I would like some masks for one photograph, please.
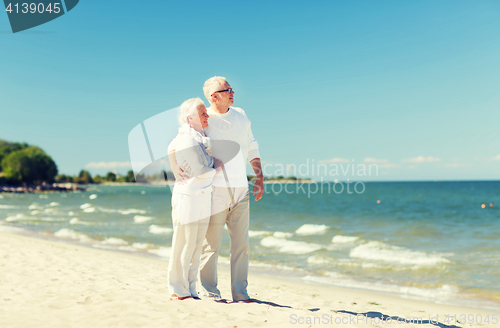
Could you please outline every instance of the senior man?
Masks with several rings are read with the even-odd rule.
[[[222,300],[218,287],[217,270],[218,254],[221,244],[224,224],[226,224],[230,239],[231,290],[233,301],[239,301],[250,302],[251,300],[247,292],[249,260],[249,196],[248,183],[246,175],[246,164],[249,160],[257,179],[253,188],[253,194],[256,201],[260,200],[264,192],[263,176],[261,166],[258,144],[254,138],[251,129],[251,124],[244,111],[236,107],[231,107],[234,103],[234,91],[224,77],[215,76],[206,81],[203,88],[204,94],[211,106],[207,110],[209,117],[209,125],[206,132],[213,142],[213,156],[220,159],[227,158],[228,147],[217,147],[217,140],[236,142],[239,146],[239,151],[236,156],[229,161],[224,163],[224,171],[215,176],[213,184],[211,217],[202,252],[200,271],[200,278],[206,299]]]

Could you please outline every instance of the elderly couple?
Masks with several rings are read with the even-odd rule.
[[[257,178],[252,191],[256,201],[262,197],[264,189],[260,158],[257,141],[253,137],[250,121],[243,110],[232,106],[234,102],[234,91],[224,77],[215,76],[206,81],[203,88],[204,94],[211,106],[207,109],[200,98],[189,99],[180,106],[179,120],[180,126],[179,133],[170,144],[168,150],[170,164],[176,179],[172,196],[172,219],[174,230],[172,242],[172,252],[169,264],[168,283],[171,299],[182,300],[190,298],[200,299],[196,289],[198,269],[204,298],[225,302],[218,288],[217,270],[218,254],[222,239],[224,223],[226,224],[230,239],[231,288],[233,302],[252,302],[247,292],[249,259],[249,193],[246,175],[246,164],[249,160]]]

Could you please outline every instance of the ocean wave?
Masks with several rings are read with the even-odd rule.
[[[5,221],[10,222],[21,220],[28,220],[31,218],[29,217],[28,217],[23,214],[18,214],[14,216],[10,216],[5,219]]]
[[[20,208],[20,206],[14,205],[6,205],[0,204],[0,209],[11,209]]]
[[[144,243],[140,243],[136,242],[132,244],[132,248],[133,247],[137,249],[142,249],[140,250],[146,249],[152,246],[150,245],[152,244]]]
[[[59,222],[66,221],[66,219],[64,218],[55,218],[47,217],[43,217],[41,218],[30,218],[30,220],[37,221],[55,222]]]
[[[52,202],[47,206],[53,207],[60,206],[60,203],[56,202]]]
[[[332,259],[324,257],[316,256],[318,255],[312,255],[314,256],[310,256],[307,260],[307,263],[312,264],[327,264],[332,263]]]
[[[439,264],[443,264],[450,263],[450,261],[442,256],[437,254],[430,254],[419,251],[413,251],[403,247],[390,245],[377,241],[370,241],[370,242],[362,244],[354,248],[350,252],[350,256],[353,258],[358,258],[363,259],[397,263],[401,264],[425,266],[433,266]]]
[[[277,231],[275,232],[274,232],[273,236],[277,238],[289,238],[293,236],[294,234],[292,233]]]
[[[73,218],[68,222],[72,225],[80,224],[83,225],[92,225],[93,223],[80,220],[77,218]]]
[[[81,242],[86,243],[92,242],[94,240],[89,236],[84,234],[70,229],[64,228],[63,228],[54,233],[56,237],[69,239],[78,240]]]
[[[285,239],[278,238],[270,236],[265,238],[261,240],[261,245],[265,247],[272,248],[278,248],[279,252],[293,254],[305,254],[313,252],[323,248],[321,245],[310,243],[296,241],[292,241]]]
[[[42,212],[38,210],[34,210],[29,213],[32,215],[36,215],[42,213]]]
[[[268,236],[273,234],[272,232],[268,231],[255,231],[249,230],[249,237],[255,237]]]
[[[345,244],[352,243],[359,240],[361,238],[354,236],[347,236],[337,235],[333,237],[331,242],[334,243],[341,244]]]
[[[100,207],[98,207],[98,209],[100,212],[109,213],[115,213],[119,211],[115,209],[111,209]]]
[[[83,212],[88,213],[92,213],[96,211],[96,208],[92,207],[88,207],[90,208],[85,208],[83,211]]]
[[[134,215],[134,222],[137,223],[141,223],[149,221],[154,219],[154,217],[152,217],[136,215],[135,217]]]
[[[133,214],[146,214],[147,212],[148,211],[137,209],[135,209],[131,208],[133,209],[119,210],[118,211],[118,212],[124,215]]]
[[[42,205],[41,207],[40,204],[36,203],[31,204],[28,208],[28,209],[33,210],[38,210],[43,209]]]
[[[165,258],[170,258],[171,252],[171,247],[165,247],[163,246],[157,249],[149,249],[148,252]]]
[[[298,235],[317,235],[324,234],[329,228],[329,227],[325,225],[305,224],[298,229],[294,232]]]
[[[86,204],[83,204],[79,207],[82,209],[86,209],[92,207],[92,204],[88,203],[84,203]]]
[[[149,232],[153,234],[169,234],[173,233],[173,229],[168,227],[163,227],[156,225],[151,225],[149,228]]]
[[[124,245],[128,245],[128,242],[120,238],[117,238],[112,237],[108,238],[104,239],[106,240],[101,241],[101,244],[107,245],[120,246]]]
[[[97,194],[93,194],[89,196],[89,199],[93,200],[91,199],[95,199],[99,196]]]

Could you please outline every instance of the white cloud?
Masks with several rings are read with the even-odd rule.
[[[436,162],[440,162],[441,160],[440,158],[429,156],[427,157],[423,156],[420,156],[416,157],[408,159],[403,159],[402,162],[405,163],[425,163]]]
[[[339,158],[331,158],[333,159],[321,160],[317,162],[319,163],[351,163],[351,160],[347,159]]]
[[[449,163],[444,165],[446,166],[444,167],[449,168],[461,168],[470,167],[471,165],[472,164],[462,163]]]
[[[383,163],[378,165],[379,168],[399,168],[400,166],[400,165],[392,163]]]
[[[379,159],[367,157],[363,159],[363,162],[366,163],[388,163],[388,160],[386,159]]]
[[[101,169],[105,169],[124,168],[131,168],[131,163],[127,161],[128,162],[92,162],[85,165],[85,168]]]
[[[493,157],[492,160],[496,160],[500,161],[500,154],[498,155]]]

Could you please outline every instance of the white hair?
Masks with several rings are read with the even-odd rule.
[[[218,76],[214,76],[205,81],[203,88],[203,91],[206,98],[209,102],[211,105],[212,103],[212,97],[211,97],[214,92],[219,91],[220,88],[225,85],[226,81],[225,77]]]
[[[183,102],[180,107],[179,112],[178,121],[181,126],[186,123],[190,124],[189,123],[188,120],[188,116],[194,117],[198,117],[198,109],[197,109],[199,105],[204,105],[204,102],[199,98],[192,98]]]

